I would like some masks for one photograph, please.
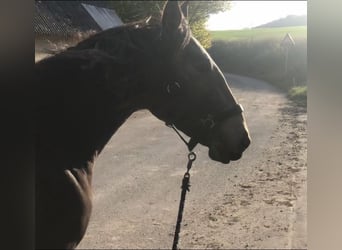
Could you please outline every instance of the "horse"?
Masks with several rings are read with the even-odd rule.
[[[58,54],[35,63],[36,103],[36,240],[36,249],[75,249],[86,232],[92,208],[92,191],[91,186],[94,162],[98,155],[112,136],[131,114],[138,110],[147,109],[159,119],[190,137],[193,145],[199,143],[209,148],[209,157],[213,160],[227,164],[231,161],[238,160],[251,141],[241,105],[237,103],[221,71],[206,51],[192,35],[182,6],[176,1],[167,1],[164,7],[160,22],[151,24],[146,22],[128,24],[103,31]]]

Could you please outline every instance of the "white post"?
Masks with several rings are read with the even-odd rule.
[[[285,74],[287,74],[288,68],[288,55],[289,49],[290,48],[286,47],[285,60]]]

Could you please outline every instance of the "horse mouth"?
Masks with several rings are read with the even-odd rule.
[[[228,152],[224,150],[220,150],[220,147],[217,145],[211,145],[213,146],[209,147],[209,157],[213,160],[226,164],[230,163],[230,161],[234,161],[239,160],[242,156],[242,152]]]

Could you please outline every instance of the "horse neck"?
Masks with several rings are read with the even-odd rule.
[[[83,142],[74,144],[74,150],[70,150],[70,152],[74,152],[78,150],[84,153],[80,158],[88,159],[96,154],[101,152],[110,139],[116,132],[120,126],[124,124],[131,114],[144,107],[143,102],[145,95],[143,91],[137,89],[132,86],[128,86],[125,88],[120,87],[117,93],[98,93],[94,90],[94,99],[89,104],[88,109],[84,112],[80,111],[81,116],[74,118],[73,124],[84,124],[84,122],[89,123],[84,128],[74,127],[70,132],[75,135],[76,133],[78,142],[82,141]]]
[[[62,88],[59,87],[52,95],[62,95],[63,103],[56,104],[52,101],[49,105],[41,107],[40,112],[41,116],[38,122],[39,129],[38,140],[38,163],[39,167],[43,167],[48,164],[53,164],[56,168],[75,167],[82,167],[83,164],[94,159],[94,155],[102,151],[102,150],[111,137],[133,112],[144,107],[144,102],[146,95],[143,88],[138,87],[140,83],[136,79],[126,74],[120,75],[113,79],[113,71],[115,65],[108,68],[109,72],[105,72],[97,73],[97,75],[106,75],[107,80],[99,79],[90,77],[82,72],[75,71],[79,75],[72,75],[76,78],[69,79],[69,75],[66,74],[60,78],[55,80],[57,86],[63,84]],[[129,69],[129,64],[124,67]]]
[[[41,121],[43,125],[41,131],[40,145],[41,155],[48,155],[57,162],[81,163],[92,159],[95,154],[101,152],[104,147],[111,137],[130,115],[137,110],[150,107],[156,100],[155,87],[160,77],[156,75],[156,65],[148,65],[155,50],[155,45],[158,41],[159,27],[154,27],[150,29],[134,29],[130,31],[121,33],[114,29],[105,31],[88,39],[55,58],[55,62],[50,62],[49,68],[61,70],[60,72],[54,70],[55,75],[51,75],[42,67],[41,74],[43,74],[42,87],[48,81],[51,85],[58,86],[56,91],[65,90],[61,94],[64,100],[64,106],[54,106],[47,109]],[[80,70],[80,65],[75,64],[75,60],[84,63],[86,57],[86,69]],[[105,41],[113,37],[113,46],[106,47]],[[130,43],[122,42],[129,35]],[[43,94],[47,98],[51,94]]]

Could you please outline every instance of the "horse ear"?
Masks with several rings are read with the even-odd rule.
[[[189,1],[184,1],[181,7],[182,12],[185,18],[187,19],[188,17],[189,3]]]
[[[167,1],[163,11],[162,18],[162,40],[166,41],[178,48],[184,47],[188,43],[190,35],[190,30],[188,26],[187,22],[184,17],[181,9],[179,5],[178,1]]]
[[[165,4],[162,16],[162,26],[164,31],[172,32],[178,29],[182,22],[183,17],[179,6],[178,1],[167,1],[167,3]]]

